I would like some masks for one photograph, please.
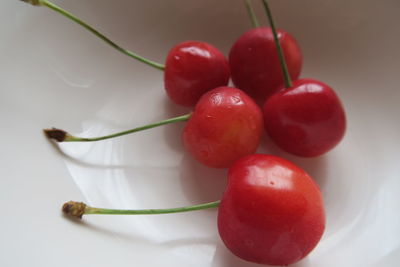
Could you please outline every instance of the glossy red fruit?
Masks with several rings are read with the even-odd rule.
[[[257,99],[264,101],[266,97],[272,94],[277,87],[283,85],[284,81],[279,59],[271,28],[267,27],[260,27],[248,31],[241,36],[235,43],[230,50],[229,59],[232,80],[235,86],[243,90],[251,96]],[[288,33],[282,30],[277,30],[278,36],[283,50],[290,75],[292,79],[297,79],[300,75],[302,64],[302,55],[298,44],[294,37]]]
[[[262,264],[277,265],[286,265],[294,263],[302,259],[317,245],[324,231],[325,225],[325,216],[322,197],[319,188],[306,172],[290,162],[278,157],[260,154],[253,154],[240,159],[231,166],[228,175],[228,185],[221,202],[218,213],[218,229],[221,238],[229,250],[239,257],[245,260]]]
[[[283,90],[270,97],[265,103],[263,110],[265,126],[268,134],[279,147],[288,152],[303,157],[313,157],[321,155],[327,152],[336,146],[342,139],[345,133],[346,127],[346,119],[344,109],[340,100],[334,91],[327,85],[319,81],[311,79],[301,79],[293,82],[293,86]]]
[[[227,85],[230,77],[229,63],[225,57],[218,49],[211,45],[203,42],[193,41],[189,41],[178,44],[171,49],[166,59],[164,77],[165,88],[170,99],[177,104],[185,106],[194,106],[202,95],[206,92],[214,88]]]
[[[243,156],[254,153],[258,147],[263,130],[262,111],[252,99],[242,91],[238,89],[229,87],[219,87],[207,93],[201,97],[183,131],[183,141],[186,148],[198,161],[210,167],[221,168],[227,168],[236,160]]]

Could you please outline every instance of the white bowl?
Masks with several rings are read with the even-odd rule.
[[[76,24],[44,7],[35,7],[19,1],[3,1],[0,11],[0,115],[2,120],[0,196],[3,216],[0,229],[0,266],[210,266],[217,267],[260,266],[237,259],[224,246],[217,233],[215,209],[184,214],[144,216],[86,216],[81,223],[66,219],[60,212],[61,203],[70,200],[82,201],[95,206],[114,208],[166,208],[200,203],[219,199],[226,184],[226,171],[209,169],[196,162],[185,152],[180,139],[183,124],[167,126],[103,142],[54,145],[43,136],[40,129],[56,126],[78,135],[91,136],[108,133],[183,114],[190,110],[173,105],[165,96],[162,73],[119,53]],[[341,98],[347,111],[348,129],[344,140],[334,150],[319,158],[303,159],[288,155],[271,144],[266,137],[259,151],[276,154],[293,161],[310,173],[320,185],[324,195],[327,213],[327,229],[318,247],[305,259],[293,266],[355,267],[397,267],[400,260],[400,189],[399,144],[400,139],[398,71],[400,34],[397,21],[400,2],[310,0],[296,1],[270,1],[277,25],[292,33],[298,39],[304,54],[303,77],[313,77],[331,85]],[[210,42],[228,54],[231,43],[251,26],[242,1],[221,0],[185,1],[109,1],[58,1],[60,5],[87,21],[120,45],[161,63],[173,44],[186,40],[200,40]],[[261,2],[253,1],[261,23],[266,23]]]

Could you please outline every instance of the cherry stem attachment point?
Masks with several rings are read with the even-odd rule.
[[[285,87],[288,88],[292,86],[292,82],[289,73],[285,58],[282,47],[279,40],[271,10],[270,9],[267,0],[262,0],[265,10],[267,14],[268,20],[271,27],[278,52],[278,54],[282,70],[284,77]]]
[[[68,18],[73,21],[85,28],[92,33],[115,49],[139,61],[157,69],[162,70],[166,69],[164,65],[150,60],[140,56],[137,54],[121,47],[109,39],[101,33],[83,21],[72,14],[53,3],[47,0],[21,0],[21,1],[29,3],[36,6],[45,6]]]
[[[63,130],[55,128],[49,129],[45,129],[43,130],[45,134],[48,138],[52,139],[58,142],[90,142],[103,140],[121,136],[141,131],[172,123],[186,121],[191,117],[191,113],[168,119],[154,123],[138,127],[128,130],[108,135],[105,136],[88,138],[74,136]]]
[[[87,214],[108,215],[148,215],[165,214],[186,212],[206,209],[219,207],[220,201],[209,202],[197,205],[187,206],[175,208],[161,209],[154,209],[132,210],[108,209],[91,207],[81,202],[70,201],[63,204],[62,208],[62,212],[66,215],[77,218],[81,219],[83,215]]]
[[[256,28],[260,26],[258,21],[256,15],[252,6],[251,0],[245,0],[245,3],[248,15],[251,20],[251,23],[253,28]]]

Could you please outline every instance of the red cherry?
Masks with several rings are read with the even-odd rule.
[[[287,265],[298,261],[306,256],[318,243],[324,231],[325,225],[325,217],[322,198],[319,188],[307,173],[290,162],[278,157],[259,154],[254,154],[243,158],[234,163],[229,170],[228,177],[228,185],[221,202],[218,214],[218,228],[221,238],[229,250],[239,257],[245,260],[262,264],[279,265]]]
[[[219,87],[205,94],[201,97],[183,131],[183,141],[186,148],[198,161],[210,167],[223,168],[229,167],[233,162],[241,157],[255,152],[259,144],[262,132],[262,114],[261,110],[255,102],[241,90],[229,87]]]
[[[260,27],[248,31],[239,38],[232,47],[230,51],[229,58],[232,80],[235,86],[243,90],[251,96],[257,99],[264,101],[266,97],[272,94],[275,88],[284,84],[284,78],[279,59],[271,28],[267,27]],[[293,36],[282,30],[278,30],[278,37],[281,43],[290,75],[292,79],[297,79],[300,75],[302,64],[302,55],[298,44]]]
[[[167,93],[171,100],[180,105],[187,106],[194,106],[201,96],[206,92],[217,87],[227,85],[229,80],[230,74],[229,65],[227,59],[218,49],[211,45],[203,42],[193,41],[188,41],[179,44],[172,48],[169,53],[166,60],[164,80]]]
[[[341,101],[333,90],[327,85],[319,81],[311,79],[301,79],[293,82],[293,86],[283,90],[268,98],[263,108],[265,127],[269,135],[277,145],[287,152],[300,156],[307,157],[312,157],[321,155],[332,149],[340,142],[344,135],[346,127],[346,122],[345,113]]]
[[[233,162],[243,156],[254,153],[259,145],[263,129],[262,109],[247,95],[242,91],[238,89],[230,87],[218,87],[204,94],[199,100],[192,113],[137,127],[127,130],[103,136],[93,137],[80,137],[72,135],[63,130],[54,128],[44,130],[47,137],[60,142],[85,142],[98,141],[117,137],[153,128],[172,123],[187,121],[182,136],[184,145],[189,152],[200,162],[210,167],[221,168],[229,167]]]

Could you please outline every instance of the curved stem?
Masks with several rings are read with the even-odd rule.
[[[63,130],[54,128],[52,129],[45,129],[44,132],[47,137],[54,140],[58,142],[90,142],[103,140],[121,136],[136,132],[137,132],[153,128],[163,125],[169,124],[177,122],[187,121],[191,117],[191,113],[188,114],[168,119],[158,122],[138,127],[128,130],[108,135],[97,137],[87,138],[74,136]]]
[[[248,15],[251,20],[252,26],[254,28],[255,28],[259,27],[259,23],[258,21],[255,13],[251,3],[251,0],[245,0],[245,3]]]
[[[31,2],[33,1],[25,1],[30,2],[35,5],[42,5],[47,7],[68,18],[82,26],[102,40],[117,50],[137,60],[150,66],[160,70],[164,70],[165,66],[159,63],[152,61],[140,56],[137,54],[121,47],[112,41],[95,29],[89,25],[72,14],[53,3],[47,0],[38,0]]]
[[[292,82],[289,73],[287,65],[285,59],[282,47],[281,46],[276,30],[271,10],[270,9],[267,0],[262,0],[264,5],[265,10],[267,14],[268,20],[271,27],[278,52],[278,54],[283,74],[284,75],[285,87],[288,88],[292,86]]]
[[[90,207],[84,203],[80,202],[69,201],[63,205],[62,210],[64,214],[75,217],[80,218],[85,214],[116,215],[148,215],[165,214],[186,212],[206,209],[219,207],[220,201],[209,202],[197,205],[187,206],[175,208],[161,209],[154,209],[132,210],[109,209]]]

